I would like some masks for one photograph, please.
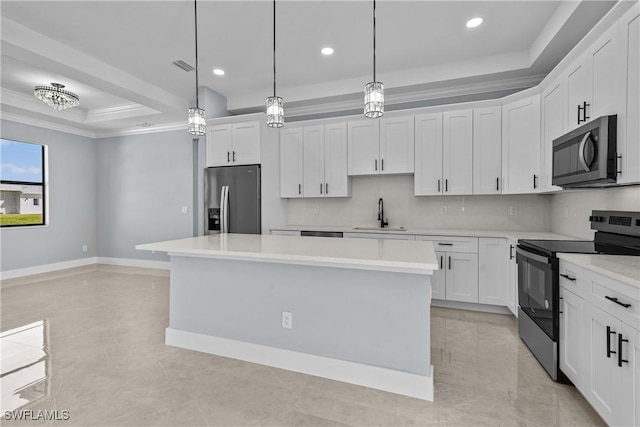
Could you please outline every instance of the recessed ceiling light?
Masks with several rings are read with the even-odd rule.
[[[470,28],[474,28],[477,27],[482,24],[483,20],[484,19],[480,17],[476,17],[467,21],[466,26],[466,27]]]
[[[225,74],[224,70],[217,68],[212,70],[215,75],[221,76]]]
[[[321,53],[325,55],[332,55],[334,53],[334,49],[330,47],[325,47],[321,49]]]

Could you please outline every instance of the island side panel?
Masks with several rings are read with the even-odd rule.
[[[430,275],[424,275],[246,261],[238,261],[172,256],[171,263],[170,307],[170,328],[360,363],[423,375],[431,376],[430,349]],[[282,328],[281,316],[284,311],[292,313],[292,329]]]

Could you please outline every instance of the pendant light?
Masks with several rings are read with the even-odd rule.
[[[267,97],[266,102],[267,126],[274,128],[280,128],[284,126],[284,121],[283,98],[276,96],[276,1],[274,0],[273,3],[273,76],[274,74],[273,83],[273,96]]]
[[[367,118],[376,118],[381,117],[384,113],[384,85],[380,82],[376,82],[376,1],[373,0],[373,81],[365,85],[364,94],[364,113]]]
[[[197,44],[198,34],[197,26],[198,22],[197,15],[197,0],[194,0],[195,33],[195,53],[196,97],[196,107],[188,109],[188,124],[189,134],[197,136],[204,136],[206,132],[206,126],[205,113],[204,109],[199,108],[198,81],[198,48]]]

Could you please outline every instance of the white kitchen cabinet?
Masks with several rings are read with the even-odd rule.
[[[618,70],[618,26],[614,25],[588,48],[586,52],[569,67],[566,74],[567,90],[567,101],[566,130],[570,131],[582,124],[603,115],[617,114],[619,107],[619,93],[616,78]]]
[[[559,353],[559,367],[564,374],[579,388],[582,386],[581,382],[584,378],[584,366],[586,352],[583,328],[583,307],[584,303],[583,299],[562,286],[560,288],[560,298]]]
[[[479,259],[478,282],[478,303],[489,304],[504,306],[508,306],[510,294],[509,289],[509,268],[510,264],[509,255],[509,248],[507,239],[503,238],[479,238],[478,259]]]
[[[512,313],[518,318],[518,311],[517,309],[519,305],[518,298],[518,279],[516,257],[516,252],[517,242],[514,240],[508,239],[509,257],[509,294],[507,306]]]
[[[502,144],[502,129],[501,125],[502,113],[500,106],[474,109],[473,114],[473,194],[501,194],[502,158],[501,146]]]
[[[280,179],[281,197],[286,198],[295,198],[303,196],[302,188],[303,184],[303,127],[293,128],[289,127],[280,130]]]
[[[414,148],[415,144],[414,129],[414,116],[406,116],[402,117],[387,117],[380,119],[380,163],[379,174],[395,174],[414,173]]]
[[[432,293],[432,299],[446,300],[446,271],[445,266],[446,252],[436,251],[435,254],[439,265],[439,269],[434,271],[430,281],[431,285]]]
[[[550,84],[541,94],[541,143],[540,191],[545,192],[560,191],[561,187],[552,185],[553,161],[553,140],[558,138],[564,134],[566,107],[566,85],[564,79],[559,79]]]
[[[260,163],[260,121],[251,121],[210,126],[207,133],[206,150],[206,167],[226,166],[256,164]]]
[[[414,177],[415,187],[415,195],[436,195],[441,194],[442,186],[442,172],[443,168],[442,157],[443,125],[443,117],[442,113],[434,113],[430,114],[417,115],[415,118],[415,173]]]
[[[443,168],[444,194],[449,195],[464,195],[473,193],[473,110],[469,109],[467,110],[448,111],[443,113]]]
[[[502,166],[504,184],[502,194],[539,193],[540,157],[540,95],[536,94],[525,98],[504,104],[502,108]]]
[[[356,175],[389,174],[414,173],[414,141],[413,116],[386,118],[377,120],[355,121],[348,122],[348,175]]]
[[[473,193],[473,110],[461,110],[441,113],[418,115],[415,119],[415,130],[416,134],[415,149],[416,153],[415,172],[415,195],[456,195]]]
[[[621,362],[622,366],[620,367],[622,379],[622,386],[619,394],[621,407],[614,418],[616,424],[626,426],[640,426],[640,331],[622,322],[622,338],[627,340],[627,342],[622,341],[621,356],[622,360],[626,360],[626,362]]]
[[[472,237],[421,236],[416,236],[416,240],[433,242],[439,264],[441,268],[438,272],[436,289],[431,290],[437,292],[438,297],[432,293],[432,299],[442,299],[452,301],[469,302],[478,303],[478,238]],[[444,295],[442,291],[442,282],[444,278]]]
[[[619,56],[621,59],[619,80],[621,88],[621,106],[618,116],[618,138],[617,142],[618,160],[618,182],[627,184],[640,182],[640,3],[636,2],[634,6],[619,20],[620,50]]]
[[[325,136],[323,125],[309,126],[303,128],[303,189],[303,197],[324,197],[325,179],[324,181],[325,169],[324,140]]]
[[[348,176],[347,147],[347,123],[325,124],[324,135],[324,167],[325,197],[347,197],[351,195],[351,181]]]

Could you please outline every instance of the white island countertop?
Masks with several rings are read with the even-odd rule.
[[[374,239],[345,239],[333,238],[243,234],[218,234],[161,242],[136,245],[137,250],[166,252],[171,256],[184,256],[249,261],[346,268],[430,275],[439,268],[432,243],[427,241],[406,241]]]

